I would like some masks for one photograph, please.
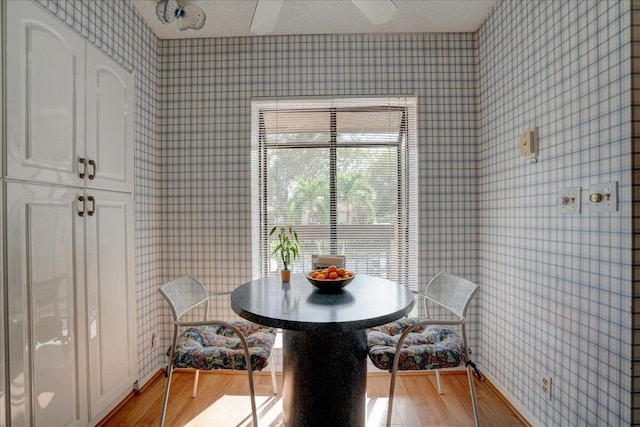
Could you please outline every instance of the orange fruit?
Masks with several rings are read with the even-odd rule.
[[[319,274],[314,278],[319,280],[323,280],[325,279],[325,275],[324,275],[321,273]]]
[[[328,277],[329,279],[333,279],[334,280],[338,278],[338,273],[335,271],[330,271]]]
[[[320,273],[316,271],[311,274],[311,278],[316,278],[319,274]]]
[[[339,268],[338,270],[337,268],[337,273],[339,277],[344,277],[345,273],[346,272],[344,268]]]
[[[332,265],[328,267],[327,270],[330,274],[330,272],[335,272],[337,271],[337,267],[334,265]]]
[[[348,271],[346,272],[345,273],[344,277],[349,278],[347,277],[352,277],[352,273]]]

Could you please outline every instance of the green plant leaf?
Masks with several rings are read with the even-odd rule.
[[[272,252],[272,256],[277,255],[282,261],[283,265],[283,269],[288,270],[292,260],[299,258],[299,243],[298,236],[291,224],[287,227],[281,226],[274,226],[270,231],[269,236],[273,235],[278,230],[278,243]]]

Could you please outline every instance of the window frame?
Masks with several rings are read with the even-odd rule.
[[[368,109],[385,107],[390,110],[403,112],[396,145],[398,182],[397,207],[397,222],[390,227],[397,229],[397,245],[396,258],[398,274],[397,281],[416,290],[418,265],[417,244],[418,168],[416,108],[417,102],[415,95],[408,96],[341,98],[302,98],[252,99],[252,140],[251,163],[252,185],[252,274],[254,279],[271,274],[267,260],[271,259],[268,230],[274,224],[269,224],[267,214],[268,150],[320,147],[329,149],[329,177],[330,181],[329,206],[334,215],[329,215],[329,224],[316,227],[329,227],[330,253],[335,254],[337,250],[338,237],[341,226],[338,222],[337,207],[337,177],[338,149],[345,147],[376,147],[374,143],[361,143],[347,144],[337,142],[338,133],[336,123],[337,113],[347,111],[369,111]],[[268,143],[264,112],[294,108],[311,108],[323,104],[330,114],[329,141],[318,145],[310,144],[305,145]],[[376,146],[392,146],[392,144],[379,144]],[[377,224],[378,229],[385,226]]]

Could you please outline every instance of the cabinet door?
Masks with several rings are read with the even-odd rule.
[[[134,81],[133,76],[105,54],[92,45],[87,45],[87,157],[91,162],[87,183],[88,187],[132,192],[134,183],[133,171],[134,151]]]
[[[79,301],[84,299],[84,260],[82,252],[84,238],[83,221],[78,215],[78,202],[79,190],[59,187],[11,182],[6,184],[7,291],[10,405],[11,425],[62,426],[85,425],[88,420],[86,389],[86,351],[83,324],[76,320],[85,314]]]
[[[56,18],[31,1],[6,1],[7,13],[6,67],[7,137],[7,176],[41,182],[59,183],[69,185],[84,185],[84,180],[79,177],[79,160],[84,151],[84,122],[85,45],[84,40]]]
[[[95,211],[86,219],[87,293],[87,325],[89,353],[90,419],[95,417],[109,406],[116,404],[133,389],[133,385],[137,378],[137,364],[135,300],[133,196],[126,193],[92,190],[87,190],[88,198],[92,200],[88,209]]]
[[[6,284],[3,271],[3,244],[0,244],[0,343],[3,343],[0,347],[4,349],[5,342],[5,334],[4,297],[4,289],[6,289]],[[7,415],[6,408],[5,375],[6,370],[5,359],[5,352],[0,350],[0,425],[9,425],[9,424],[6,418]],[[2,179],[0,179],[0,224],[3,224],[4,208],[4,183]],[[5,242],[5,235],[3,227],[0,226],[0,242]],[[1,9],[0,11],[0,23],[1,21]]]

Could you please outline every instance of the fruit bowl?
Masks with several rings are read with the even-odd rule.
[[[308,281],[314,286],[322,291],[327,292],[335,292],[339,291],[353,281],[355,277],[355,273],[352,273],[351,277],[344,278],[330,279],[315,279],[310,276],[315,272],[313,270],[305,275]]]

